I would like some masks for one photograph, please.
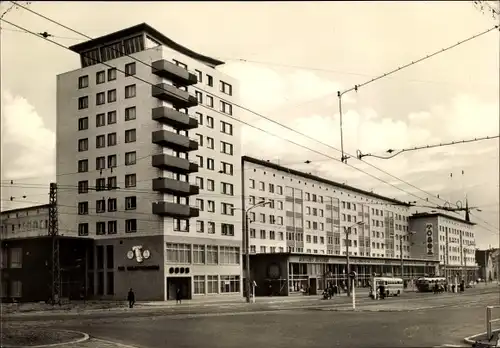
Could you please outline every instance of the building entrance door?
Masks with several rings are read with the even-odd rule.
[[[178,287],[181,292],[181,299],[183,300],[192,299],[191,292],[191,277],[167,277],[167,300],[176,300],[176,295]]]

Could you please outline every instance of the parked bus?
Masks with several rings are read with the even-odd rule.
[[[442,277],[420,277],[422,278],[418,278],[415,284],[418,291],[421,292],[433,292],[435,288],[436,283],[440,286],[444,287],[446,282],[446,278]]]
[[[372,277],[372,284],[374,291],[378,291],[380,285],[384,285],[386,294],[386,296],[400,296],[403,292],[404,287],[404,283],[402,278],[385,277]]]

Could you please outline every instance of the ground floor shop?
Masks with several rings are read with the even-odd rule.
[[[257,285],[255,292],[257,296],[284,296],[302,292],[306,289],[312,294],[316,294],[324,289],[327,284],[332,283],[340,286],[346,283],[346,257],[318,256],[287,254],[258,254],[251,257],[251,268],[252,278]],[[402,265],[401,260],[393,259],[382,259],[350,257],[350,270],[358,273],[356,287],[367,287],[370,279],[373,275],[402,277],[408,283],[418,277],[435,275],[439,274],[438,262],[423,260],[404,260]],[[403,272],[400,271],[403,266]]]
[[[458,266],[444,265],[440,265],[440,275],[446,278],[449,283],[458,283],[463,279],[467,284],[474,281],[477,281],[478,270],[479,266]]]

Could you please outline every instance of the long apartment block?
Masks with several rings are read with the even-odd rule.
[[[141,24],[73,46],[72,50],[80,55],[81,68],[57,75],[57,177],[60,224],[77,236],[95,239],[95,246],[89,257],[88,293],[95,296],[124,298],[129,288],[134,288],[138,299],[171,299],[179,287],[185,299],[195,296],[241,294],[241,220],[235,209],[240,201],[241,183],[235,167],[239,166],[241,154],[240,126],[233,120],[238,118],[238,87],[236,81],[218,70],[225,62],[200,54],[180,45],[146,24]]]

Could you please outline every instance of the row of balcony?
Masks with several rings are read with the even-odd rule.
[[[160,107],[152,109],[152,119],[162,124],[168,125],[179,130],[190,130],[198,127],[198,121],[190,116],[175,109],[192,107],[198,105],[197,99],[188,92],[180,89],[175,86],[189,86],[197,83],[197,77],[185,69],[165,60],[160,60],[152,63],[152,73],[163,78],[170,80],[174,85],[160,83],[152,86],[152,96],[172,104],[174,108]],[[198,143],[185,136],[165,130],[157,130],[152,133],[152,143],[180,152],[186,152],[198,150]],[[162,170],[166,170],[176,173],[185,175],[198,172],[199,168],[197,164],[183,158],[165,154],[157,154],[152,157],[152,166]],[[165,194],[172,194],[176,196],[185,197],[199,194],[199,187],[190,183],[168,178],[160,177],[152,180],[152,189],[157,192]],[[199,209],[182,204],[161,201],[152,204],[152,214],[168,217],[181,218],[199,217]]]

